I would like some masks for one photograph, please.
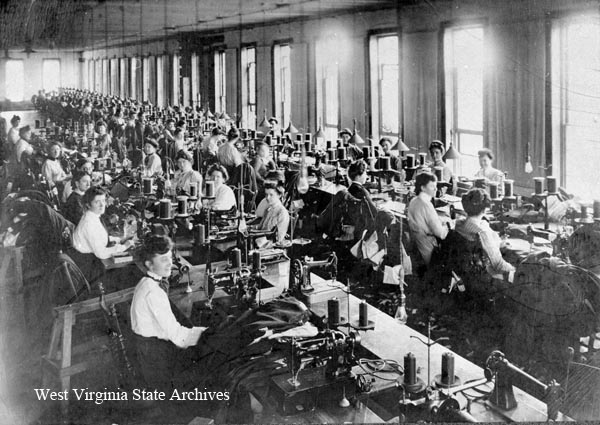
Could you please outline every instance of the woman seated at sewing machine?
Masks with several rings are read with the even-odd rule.
[[[290,222],[290,217],[289,213],[283,204],[281,198],[285,192],[285,189],[283,185],[268,181],[265,184],[265,198],[267,205],[266,210],[258,225],[256,227],[252,227],[251,230],[267,232],[272,230],[277,226],[277,237],[276,242],[279,243],[283,242],[288,230]]]
[[[457,180],[454,176],[451,168],[444,162],[443,157],[445,150],[444,144],[440,140],[435,140],[430,143],[429,149],[430,155],[433,161],[431,165],[433,172],[433,167],[442,167],[442,181],[450,184],[452,186],[447,189],[446,193],[452,194],[456,193]]]
[[[494,153],[489,149],[485,148],[478,151],[479,163],[481,167],[475,175],[475,178],[485,178],[486,181],[497,182],[498,184],[498,192],[499,196],[502,196],[503,189],[504,173],[497,169],[492,166],[492,163],[494,159]]]
[[[226,168],[219,164],[214,164],[208,171],[209,178],[214,184],[214,199],[203,200],[205,201],[204,205],[212,210],[221,211],[228,211],[235,207],[236,207],[236,199],[233,191],[226,183],[229,177]]]
[[[106,194],[105,190],[99,187],[92,187],[85,192],[82,199],[85,209],[85,211],[73,234],[73,244],[76,254],[74,259],[86,277],[90,281],[100,276],[103,271],[102,264],[97,260],[107,259],[117,253],[127,250],[133,244],[129,239],[120,244],[120,238],[114,237],[110,237],[100,218],[104,213],[106,209]]]
[[[153,139],[149,138],[145,140],[144,147],[144,152],[146,156],[144,159],[143,174],[146,176],[161,176],[163,172],[161,160],[159,156],[156,152],[158,147],[158,143]]]
[[[147,385],[153,389],[172,391],[171,385],[180,386],[176,376],[181,372],[190,373],[195,350],[190,348],[195,346],[206,328],[183,326],[177,319],[172,309],[168,294],[168,279],[171,275],[173,263],[172,242],[168,237],[155,235],[147,238],[137,254],[139,262],[145,266],[146,274],[138,283],[135,289],[131,305],[131,323],[141,374]]]
[[[98,151],[99,157],[105,157],[109,154],[111,147],[112,143],[110,135],[107,132],[107,124],[103,121],[98,121],[96,127],[96,131],[98,134],[95,141],[95,149]]]
[[[48,156],[42,166],[42,174],[45,178],[50,189],[56,186],[58,189],[59,197],[62,195],[65,184],[70,180],[71,175],[66,173],[61,164],[60,159],[62,152],[62,147],[58,141],[53,141],[48,146]]]
[[[174,184],[177,192],[180,193],[182,192],[188,195],[190,194],[190,186],[193,184],[197,184],[198,189],[202,187],[202,175],[197,171],[193,170],[192,165],[193,159],[191,153],[185,150],[181,150],[177,153],[176,160],[177,166],[179,170],[175,173],[174,180]]]
[[[379,142],[381,149],[381,157],[390,157],[390,168],[393,170],[400,170],[402,167],[402,162],[397,152],[392,150],[393,145],[392,140],[388,137],[382,137]],[[377,168],[382,168],[378,166]]]
[[[407,218],[412,238],[420,254],[425,266],[429,265],[434,248],[438,246],[437,239],[445,239],[449,231],[448,227],[443,224],[433,205],[432,200],[437,190],[437,179],[434,174],[427,172],[423,172],[416,176],[415,185],[415,192],[417,196],[412,199],[409,204],[407,210]]]
[[[91,176],[83,171],[74,171],[72,181],[71,179],[72,190],[65,204],[63,205],[62,210],[64,217],[76,225],[78,224],[85,211],[83,199],[84,194],[91,187]]]
[[[483,248],[489,259],[489,263],[486,267],[488,273],[495,277],[502,279],[503,275],[508,274],[508,279],[511,283],[515,269],[512,265],[504,260],[500,251],[501,241],[499,236],[495,231],[491,229],[488,222],[484,217],[486,210],[491,204],[491,200],[487,191],[479,188],[474,188],[462,196],[462,204],[464,209],[468,216],[466,219],[457,221],[455,229],[458,233],[468,240],[473,241],[479,238]]]

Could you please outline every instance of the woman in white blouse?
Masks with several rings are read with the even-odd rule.
[[[226,168],[219,164],[215,164],[209,169],[208,173],[210,180],[214,182],[214,200],[208,200],[205,205],[213,210],[220,211],[227,211],[236,206],[236,199],[233,191],[226,183],[229,177]]]
[[[73,245],[75,251],[74,259],[89,280],[93,280],[104,272],[102,265],[98,260],[107,259],[117,253],[127,250],[133,244],[130,240],[120,243],[120,238],[114,237],[110,237],[101,220],[106,208],[106,192],[101,187],[92,187],[86,191],[83,197],[83,204],[86,209],[73,234]]]

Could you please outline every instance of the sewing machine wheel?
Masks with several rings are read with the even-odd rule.
[[[291,267],[291,274],[294,281],[292,287],[296,289],[301,289],[303,276],[302,275],[302,268],[303,270],[302,262],[298,259],[297,259],[292,262]]]

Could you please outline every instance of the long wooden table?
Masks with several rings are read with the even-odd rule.
[[[394,360],[402,366],[404,356],[409,352],[414,354],[417,360],[418,375],[424,382],[428,381],[427,346],[420,341],[427,341],[427,337],[405,325],[400,323],[388,315],[369,305],[368,316],[375,324],[374,330],[360,331],[362,347],[378,358]],[[381,422],[397,423],[399,411],[397,402],[386,406],[377,400],[377,395],[385,391],[397,391],[397,400],[401,399],[401,392],[395,389],[395,382],[388,382],[375,387],[374,391],[360,395],[356,407],[342,408],[336,405],[322,406],[313,411],[286,417],[274,417],[282,422],[323,423],[358,423]],[[545,422],[547,418],[546,404],[516,387],[514,391],[518,406],[510,411],[504,411],[485,401],[472,401],[470,408],[470,414],[481,422]],[[483,369],[453,352],[455,363],[455,374],[464,382],[485,377]],[[433,344],[431,348],[431,355],[429,379],[433,380],[436,375],[441,373],[441,362],[442,354],[453,351],[439,344]],[[347,316],[348,301],[350,302],[350,319],[358,319],[360,299],[350,294],[346,299],[341,300],[340,311],[342,316]],[[317,291],[330,289],[332,282],[324,280],[313,274],[311,279]],[[327,315],[326,302],[310,307],[319,315]],[[466,405],[467,401],[464,395],[458,393],[457,397],[462,406]],[[558,421],[570,421],[569,417],[559,413]],[[360,368],[354,368],[355,373],[361,373]],[[491,384],[486,384],[485,389],[491,389]],[[387,410],[389,414],[380,416],[381,413]],[[298,378],[302,380],[302,370]]]

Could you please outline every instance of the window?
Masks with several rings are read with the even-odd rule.
[[[94,71],[94,78],[95,90],[99,93],[103,92],[102,91],[102,60],[98,59],[97,59],[93,62],[95,62]]]
[[[256,49],[253,47],[246,47],[241,49],[242,100],[242,127],[245,128],[256,129]]]
[[[6,75],[5,81],[6,87],[6,95],[7,99],[17,102],[24,100],[24,64],[22,60],[7,60],[5,69]]]
[[[118,95],[119,87],[120,86],[119,81],[119,74],[118,59],[114,58],[109,60],[110,72],[110,84],[109,93],[112,95]]]
[[[289,44],[275,44],[273,51],[273,62],[274,100],[274,114],[278,119],[282,129],[288,128],[291,111],[291,65],[290,56],[291,50]]]
[[[372,36],[369,44],[371,75],[372,134],[376,140],[383,136],[398,137],[400,129],[400,103],[399,82],[400,78],[399,69],[399,36],[389,34]]]
[[[93,91],[94,89],[94,62],[91,58],[89,61],[88,59],[88,80],[87,89]]]
[[[600,158],[600,24],[597,16],[594,20],[568,19],[552,21],[551,55],[552,65],[552,106],[553,174],[559,176],[561,184],[569,191],[574,191],[585,199],[598,199],[600,195],[600,175],[589,171],[597,169]]]
[[[43,88],[46,92],[51,92],[57,90],[60,86],[60,59],[44,59],[42,65],[42,74],[43,80],[42,84]]]
[[[170,93],[171,91],[170,103],[174,105],[180,105],[179,95],[180,96],[179,86],[180,74],[180,58],[178,55],[174,55],[170,58],[172,59],[171,64],[171,79],[170,77],[171,84]]]
[[[150,81],[150,61],[149,57],[144,57],[142,64],[142,101],[149,101]]]
[[[196,106],[200,105],[201,101],[200,96],[200,91],[199,87],[200,83],[199,78],[200,78],[199,73],[199,58],[197,53],[192,53],[191,58],[191,93],[192,105]]]
[[[474,175],[479,168],[477,152],[483,148],[483,81],[484,53],[484,31],[482,26],[445,28],[443,46],[444,52],[445,102],[446,122],[446,141],[452,143],[461,154],[461,158],[457,164],[453,164],[456,172],[461,175]]]
[[[317,117],[321,119],[323,130],[325,132],[327,140],[337,140],[340,116],[339,87],[339,71],[338,56],[339,48],[336,36],[332,36],[324,40],[318,40],[316,46],[317,111]]]
[[[138,95],[138,87],[139,81],[138,83],[137,75],[139,75],[139,69],[141,66],[141,62],[138,58],[132,57],[129,62],[130,66],[129,65],[130,75],[130,92],[129,94],[132,99],[137,99]]]
[[[215,83],[215,112],[221,112],[225,111],[226,107],[226,70],[225,66],[226,64],[226,56],[225,51],[216,51],[214,57]]]
[[[165,98],[164,81],[164,66],[163,64],[165,57],[161,56],[156,56],[156,77],[157,97],[156,104],[160,107],[166,106]]]
[[[120,93],[118,94],[123,98],[129,97],[128,88],[128,83],[127,62],[128,62],[126,58],[120,58],[119,61],[120,86],[119,89]]]

